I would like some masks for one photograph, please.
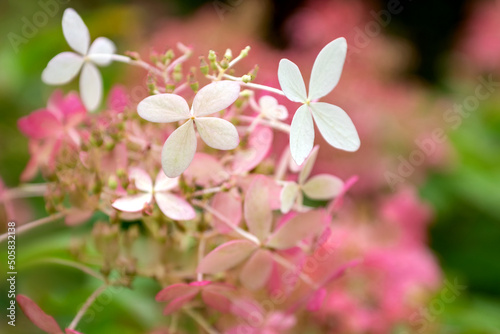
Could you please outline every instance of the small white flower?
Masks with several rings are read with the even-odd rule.
[[[42,74],[42,79],[46,84],[55,85],[65,84],[71,81],[81,70],[80,81],[80,92],[82,100],[86,108],[90,111],[95,110],[99,105],[102,98],[102,79],[98,69],[95,65],[106,66],[112,62],[111,56],[116,50],[114,43],[110,40],[104,37],[99,37],[90,46],[90,35],[87,27],[75,10],[69,8],[64,11],[62,22],[63,33],[68,44],[76,52],[62,52],[51,59]]]
[[[306,160],[301,170],[298,178],[298,182],[287,182],[283,188],[280,195],[281,203],[281,211],[285,213],[289,212],[295,203],[298,207],[302,207],[303,197],[303,193],[312,199],[319,200],[329,200],[339,195],[343,189],[344,184],[342,180],[335,176],[327,174],[319,174],[309,178],[311,172],[317,157],[319,147],[316,145]]]
[[[190,204],[180,197],[170,192],[178,186],[178,178],[168,178],[161,170],[158,174],[154,184],[151,178],[143,169],[137,168],[131,168],[129,175],[130,179],[134,180],[136,188],[142,192],[140,194],[122,197],[114,201],[112,205],[115,209],[126,212],[138,212],[143,210],[145,206],[149,204],[154,200],[162,212],[168,217],[174,220],[190,220],[195,218],[196,214]]]
[[[290,149],[293,158],[298,165],[302,164],[313,148],[314,142],[314,132],[313,117],[320,132],[324,138],[331,146],[347,151],[356,151],[360,145],[359,136],[350,118],[340,107],[330,104],[316,101],[320,98],[325,96],[333,90],[339,81],[345,60],[347,49],[347,44],[345,38],[338,38],[327,45],[320,51],[314,63],[309,84],[309,94],[307,94],[304,81],[300,71],[296,64],[287,59],[282,59],[279,64],[278,77],[281,87],[287,98],[295,102],[304,104],[297,109],[291,124],[290,141]]]
[[[175,94],[160,94],[147,97],[138,104],[137,110],[139,115],[148,121],[160,123],[167,123],[188,120],[169,136],[163,147],[162,154],[162,166],[165,173],[168,177],[176,177],[183,173],[190,164],[196,151],[197,141],[194,124],[202,140],[210,147],[222,150],[230,150],[236,148],[239,143],[239,137],[235,125],[223,119],[215,117],[203,117],[225,109],[235,102],[239,95],[240,87],[238,83],[230,81],[212,82],[198,91],[194,99],[190,110],[185,99]]]
[[[260,97],[259,102],[260,112],[267,118],[271,120],[284,120],[288,118],[288,111],[286,107],[282,105],[279,105],[277,99],[268,95]]]

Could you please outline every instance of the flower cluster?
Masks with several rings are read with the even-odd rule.
[[[166,302],[165,315],[177,314],[190,317],[205,331],[211,333],[285,333],[327,328],[329,315],[341,318],[339,308],[359,304],[358,310],[364,310],[364,302],[355,299],[343,279],[352,271],[369,282],[371,266],[389,266],[386,245],[363,245],[348,239],[339,241],[340,236],[357,233],[357,229],[338,223],[343,199],[356,178],[345,181],[328,173],[314,175],[314,165],[321,147],[314,145],[314,122],[326,143],[338,149],[351,152],[360,148],[360,140],[354,124],[344,110],[332,104],[318,101],[332,91],[340,80],[347,52],[346,39],[339,38],[327,44],[319,53],[312,67],[308,93],[298,66],[282,58],[276,78],[281,88],[258,84],[254,68],[239,76],[236,70],[251,48],[245,48],[235,58],[230,48],[221,56],[213,51],[201,59],[197,68],[184,71],[183,66],[193,54],[192,49],[179,43],[180,56],[176,57],[173,50],[154,55],[149,63],[136,54],[116,55],[114,43],[101,36],[91,44],[88,29],[74,10],[68,8],[63,14],[63,33],[74,52],[63,52],[52,59],[42,74],[43,81],[49,84],[65,84],[80,72],[80,95],[55,91],[46,108],[19,119],[19,128],[30,140],[31,161],[23,174],[24,181],[33,178],[39,169],[47,181],[46,204],[49,213],[65,219],[66,224],[73,225],[94,221],[91,241],[101,256],[97,277],[103,280],[103,289],[110,285],[129,286],[137,276],[152,278],[164,287],[156,296],[157,302]],[[107,106],[98,112],[103,95],[101,77],[95,65],[106,66],[114,60],[148,70],[147,86],[150,94],[137,103],[119,86],[110,92]],[[47,333],[63,333],[56,322],[27,297],[19,295],[18,302],[32,322]],[[87,248],[83,244],[72,250],[81,267],[89,272]],[[290,111],[276,97],[302,104],[294,113],[291,125],[285,122]],[[278,151],[273,139],[283,134],[289,138],[289,145]],[[400,249],[419,259],[421,249],[406,249],[404,245],[391,245],[392,249]],[[429,290],[437,284],[432,265],[427,276]],[[75,333],[79,318],[78,314],[65,333]],[[350,326],[339,320],[339,327],[348,330],[369,330]],[[376,294],[375,288],[366,284],[368,293]],[[367,315],[360,312],[350,316],[360,318]]]

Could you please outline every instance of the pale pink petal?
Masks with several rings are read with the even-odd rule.
[[[239,137],[235,126],[230,122],[220,118],[212,117],[201,117],[195,119],[196,126],[202,140],[210,147],[221,150],[231,150],[237,147],[239,143]]]
[[[239,149],[234,155],[232,167],[234,173],[238,174],[250,171],[256,167],[268,154],[271,148],[273,140],[273,131],[267,127],[257,126],[249,136],[246,147]]]
[[[307,196],[312,199],[319,200],[327,200],[331,199],[340,194],[343,188],[343,181],[337,177],[332,175],[326,174],[319,174],[309,179],[302,187],[302,189]]]
[[[244,216],[250,232],[256,236],[262,241],[268,236],[272,225],[272,213],[270,205],[269,192],[266,177],[262,175],[258,175],[254,179],[245,195],[244,208]]]
[[[198,273],[213,274],[225,271],[237,265],[249,257],[251,253],[255,251],[259,246],[256,244],[247,240],[233,240],[235,241],[230,241],[219,246],[203,258],[199,264],[197,270]]]
[[[268,281],[272,271],[273,265],[273,260],[270,252],[266,250],[257,250],[250,258],[246,263],[242,269],[239,276],[240,280],[244,286],[248,289],[252,290],[256,290],[262,288]]]
[[[335,199],[330,204],[327,209],[327,210],[330,215],[339,210],[343,203],[343,200],[345,195],[350,188],[358,181],[359,177],[358,176],[354,176],[345,181],[344,185],[341,191]]]
[[[115,111],[118,112],[123,112],[126,107],[129,106],[130,100],[129,102],[129,97],[124,87],[118,86],[114,86],[111,90],[108,97],[108,105],[110,109]]]
[[[68,212],[65,217],[65,224],[69,226],[73,226],[81,224],[87,221],[93,216],[94,212],[93,210],[86,210],[75,208],[73,208],[68,210]]]
[[[313,295],[309,301],[308,302],[307,306],[307,310],[313,312],[317,311],[320,309],[327,294],[327,292],[325,288],[321,288],[313,293]]]
[[[240,299],[233,301],[231,308],[231,313],[232,313],[239,318],[241,318],[248,323],[256,326],[252,327],[260,327],[264,325],[265,319],[265,310],[259,305],[257,301],[246,299]]]
[[[161,290],[155,297],[156,301],[160,302],[169,301],[173,300],[177,298],[192,294],[192,292],[196,292],[196,293],[200,291],[200,287],[186,284],[184,283],[177,283],[179,284],[174,284],[167,287]]]
[[[164,309],[163,313],[164,315],[168,315],[179,310],[180,309],[186,304],[194,298],[198,293],[198,291],[192,291],[192,292],[183,296],[177,298],[171,301]]]
[[[192,162],[183,175],[188,183],[198,185],[204,187],[208,187],[220,184],[221,183],[229,178],[229,174],[228,173],[218,159],[206,153],[196,153]]]
[[[237,190],[233,188],[231,191],[225,192],[219,192],[213,197],[211,205],[214,210],[218,212],[235,226],[240,225],[242,217],[242,200],[240,195]],[[223,234],[231,232],[233,229],[223,222],[219,217],[214,215],[212,222],[215,228],[218,231]]]
[[[192,119],[188,121],[174,131],[167,139],[163,147],[161,157],[163,170],[168,177],[174,178],[182,174],[189,166],[194,157],[197,146],[197,141]]]
[[[299,184],[303,185],[311,173],[315,163],[318,154],[319,148],[320,147],[316,145],[311,152],[307,158],[300,171],[298,181]]]
[[[75,10],[71,8],[67,8],[64,12],[62,20],[62,26],[64,35],[66,40],[72,49],[78,52],[84,56],[87,52],[89,47],[90,41],[90,35],[87,27],[80,16]]]
[[[112,207],[118,210],[126,212],[135,212],[142,211],[146,205],[152,201],[152,193],[143,193],[140,194],[129,196],[117,199],[112,203]]]
[[[190,115],[189,111],[189,107],[185,99],[178,95],[174,94],[158,94],[147,97],[140,102],[137,107],[137,111],[140,117],[151,122],[164,123],[176,122],[182,120],[189,119]]]
[[[291,248],[297,245],[298,242],[306,238],[315,234],[321,233],[323,229],[324,229],[329,218],[324,210],[313,210],[308,212],[299,214],[295,216],[278,228],[278,230],[271,235],[266,245],[273,248],[282,250]]]
[[[84,63],[83,57],[79,55],[72,52],[62,52],[51,59],[45,68],[42,73],[42,81],[47,84],[52,85],[60,85],[65,84],[71,81],[78,73],[82,67]]]
[[[165,192],[156,192],[154,195],[157,204],[162,212],[168,217],[174,220],[181,220],[181,221],[194,219],[196,217],[196,213],[190,204],[183,199],[176,195]]]
[[[25,314],[29,319],[32,323],[42,330],[50,334],[63,334],[62,330],[52,316],[47,315],[36,303],[29,298],[23,295],[17,295],[16,300],[19,305]]]
[[[160,170],[156,178],[154,185],[154,191],[159,192],[169,191],[175,189],[178,185],[178,178],[171,178],[167,177],[163,171],[164,170]]]
[[[111,56],[116,50],[116,46],[112,41],[105,37],[97,37],[91,45],[88,52],[88,57],[91,61],[100,66],[105,66],[109,65],[112,61]]]
[[[193,115],[197,116],[197,117],[209,115],[223,110],[227,108],[237,100],[240,90],[240,86],[237,82],[225,80],[224,81],[214,82],[207,85],[200,89],[194,98],[192,108]]]
[[[283,188],[280,195],[281,203],[281,212],[284,213],[288,213],[291,209],[296,200],[299,193],[299,187],[297,183],[293,182],[288,182]]]
[[[144,192],[146,192],[151,193],[153,190],[153,186],[151,178],[147,172],[140,168],[136,167],[133,167],[129,169],[129,179],[134,182],[136,188]]]
[[[229,313],[230,309],[232,303],[231,298],[235,292],[234,288],[226,286],[228,285],[216,284],[215,283],[209,285],[202,289],[201,296],[203,300],[209,307],[224,313]]]

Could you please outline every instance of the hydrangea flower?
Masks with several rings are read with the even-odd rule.
[[[166,216],[174,220],[189,220],[195,218],[196,214],[193,208],[183,198],[168,192],[178,186],[178,178],[167,178],[162,171],[159,172],[155,181],[154,185],[149,175],[143,170],[139,168],[132,168],[129,173],[130,179],[134,180],[136,188],[140,190],[142,193],[135,195],[123,197],[114,201],[112,205],[115,209],[126,212],[137,212],[143,210],[146,205],[152,202],[153,198],[160,209]]]
[[[269,95],[265,95],[260,98],[258,103],[260,111],[265,117],[271,120],[284,120],[288,118],[288,111],[286,107],[278,103],[277,99]]]
[[[98,107],[102,98],[102,78],[96,65],[101,66],[108,66],[112,61],[111,56],[115,51],[115,46],[113,42],[107,38],[103,37],[98,37],[90,46],[90,36],[88,28],[75,10],[69,8],[64,11],[62,22],[63,33],[68,44],[76,52],[64,52],[60,53],[50,60],[48,64],[42,73],[42,79],[46,84],[55,85],[61,85],[70,82],[81,70],[80,81],[80,92],[82,100],[87,110],[92,111]]]
[[[331,92],[339,82],[347,52],[347,44],[345,38],[338,38],[327,45],[320,51],[314,63],[309,84],[309,92],[308,94],[299,67],[288,59],[282,59],[279,64],[278,77],[280,85],[286,97],[292,101],[302,103],[296,112],[291,123],[290,142],[291,155],[298,165],[302,164],[313,148],[314,142],[314,130],[313,119],[325,140],[333,147],[347,151],[356,151],[360,145],[359,137],[353,123],[347,114],[340,107],[330,104],[316,101]]]
[[[295,203],[299,206],[301,206],[303,201],[303,193],[313,200],[328,200],[332,199],[340,194],[343,188],[344,184],[342,180],[335,176],[327,174],[322,174],[316,175],[309,179],[309,177],[317,157],[319,147],[316,146],[306,160],[299,174],[298,182],[287,182],[283,188],[280,196],[281,200],[281,211],[285,213],[289,212],[294,204]]]
[[[203,117],[225,109],[235,102],[239,95],[240,87],[238,83],[230,81],[212,82],[198,91],[194,99],[190,110],[185,98],[175,94],[160,94],[147,97],[138,104],[137,111],[141,117],[151,122],[166,123],[188,120],[169,136],[163,147],[162,154],[162,166],[165,173],[168,177],[177,177],[185,171],[193,159],[197,146],[197,141],[194,124],[202,140],[210,147],[222,150],[230,150],[236,148],[239,143],[239,137],[235,126],[228,121],[215,117]]]
[[[289,217],[281,225],[273,227],[273,220],[272,211],[270,206],[268,181],[262,176],[256,176],[246,194],[244,206],[244,216],[249,230],[258,240],[260,244],[247,240],[235,240],[224,243],[205,256],[198,266],[197,273],[215,274],[232,268],[245,261],[239,277],[243,285],[249,289],[254,290],[261,288],[269,279],[271,275],[274,261],[272,252],[285,250],[295,247],[301,240],[318,233],[324,228],[327,218],[324,210],[315,210]]]

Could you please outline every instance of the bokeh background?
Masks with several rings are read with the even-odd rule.
[[[482,80],[500,81],[500,1],[444,0],[399,1],[401,11],[388,17],[379,14],[393,5],[395,1],[245,0],[152,0],[146,1],[90,0],[19,1],[9,0],[0,2],[0,34],[2,38],[0,53],[0,176],[7,188],[19,185],[19,177],[29,158],[27,139],[18,131],[17,119],[44,105],[54,88],[41,84],[40,75],[47,62],[57,53],[68,49],[62,34],[60,21],[64,8],[73,7],[81,14],[93,37],[107,36],[117,44],[119,52],[133,50],[145,55],[152,50],[163,52],[179,41],[194,47],[196,56],[213,49],[221,53],[228,47],[238,50],[248,44],[254,48],[245,62],[249,70],[257,62],[263,74],[257,81],[272,82],[279,58],[286,56],[298,62],[301,68],[308,68],[322,46],[339,36],[346,36],[351,51],[339,89],[332,92],[332,102],[338,102],[351,116],[360,130],[363,146],[359,152],[349,155],[336,153],[319,168],[333,170],[343,178],[356,173],[362,178],[352,192],[352,199],[361,203],[379,203],[400,193],[401,188],[415,192],[428,209],[429,219],[424,238],[443,271],[443,280],[457,281],[468,288],[439,312],[431,315],[434,326],[427,332],[448,333],[500,333],[500,86],[493,84],[488,98],[482,99],[464,116],[449,120],[454,104],[465,108]],[[44,228],[42,240],[35,231],[18,240],[18,292],[30,295],[62,323],[68,323],[95,286],[78,272],[58,266],[36,262],[42,255],[67,257],[67,248],[74,236],[89,230],[87,225],[68,230],[62,224]],[[88,333],[143,333],[162,311],[148,299],[159,287],[148,281],[139,281],[134,291],[119,291],[86,327]],[[403,160],[409,161],[410,157],[419,147],[418,142],[427,142],[435,129],[442,129],[446,138],[441,142],[429,142],[433,150],[392,188],[387,172],[397,173]],[[115,64],[102,70],[106,91],[116,82],[130,88],[143,82],[141,71]],[[15,201],[21,215],[17,219],[22,223],[45,215],[43,201],[39,199]],[[0,323],[1,333],[31,333],[35,330],[18,310],[18,326],[14,329]],[[41,10],[48,13],[46,21],[36,16]],[[76,89],[76,83],[63,87],[65,91]],[[3,291],[0,300],[3,309],[7,299]],[[410,219],[413,212],[409,210],[402,213]],[[4,292],[6,285],[3,278],[0,287]],[[1,249],[2,259],[6,259],[5,250]]]

